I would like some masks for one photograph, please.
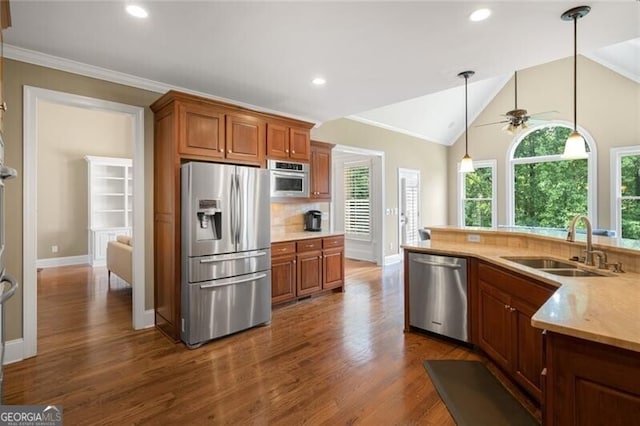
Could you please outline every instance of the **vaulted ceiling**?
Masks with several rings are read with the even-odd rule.
[[[46,57],[49,63],[80,63],[120,73],[124,81],[152,82],[157,91],[174,88],[318,122],[347,116],[406,132],[428,140],[448,144],[461,132],[461,81],[456,74],[469,68],[477,72],[470,86],[470,116],[478,113],[506,82],[514,71],[572,55],[573,25],[559,19],[564,11],[579,4],[574,1],[488,2],[493,14],[483,22],[472,22],[467,18],[481,3],[456,1],[388,2],[284,2],[142,1],[150,16],[142,21],[124,13],[125,1],[12,1],[12,27],[5,31],[5,54],[16,59]],[[620,60],[625,54],[604,48],[640,38],[640,1],[588,2],[593,11],[579,22],[579,50],[613,67],[632,69],[637,65],[637,56]],[[315,76],[323,76],[328,82],[319,88],[310,82]]]

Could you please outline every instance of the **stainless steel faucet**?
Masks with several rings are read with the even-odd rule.
[[[590,266],[594,266],[594,259],[593,261],[594,253],[592,243],[592,226],[587,216],[583,215],[576,215],[572,220],[568,232],[567,237],[567,241],[571,242],[575,242],[575,228],[578,221],[582,219],[586,226],[587,240],[586,244],[585,259],[584,264]]]

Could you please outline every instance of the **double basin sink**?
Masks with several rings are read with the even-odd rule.
[[[593,271],[578,268],[575,263],[569,263],[550,258],[542,257],[530,257],[504,256],[502,258],[509,261],[517,263],[524,266],[539,270],[555,275],[573,277],[597,277],[610,276],[608,275]]]

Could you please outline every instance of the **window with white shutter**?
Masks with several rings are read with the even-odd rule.
[[[349,238],[364,240],[371,240],[371,165],[370,161],[359,161],[344,164],[344,185],[345,205],[344,212],[345,235]]]

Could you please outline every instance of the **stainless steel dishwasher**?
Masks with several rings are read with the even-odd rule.
[[[468,321],[467,296],[468,292],[467,279],[467,259],[461,258],[415,253],[409,253],[409,325],[421,329],[439,334],[462,341],[468,342]]]

